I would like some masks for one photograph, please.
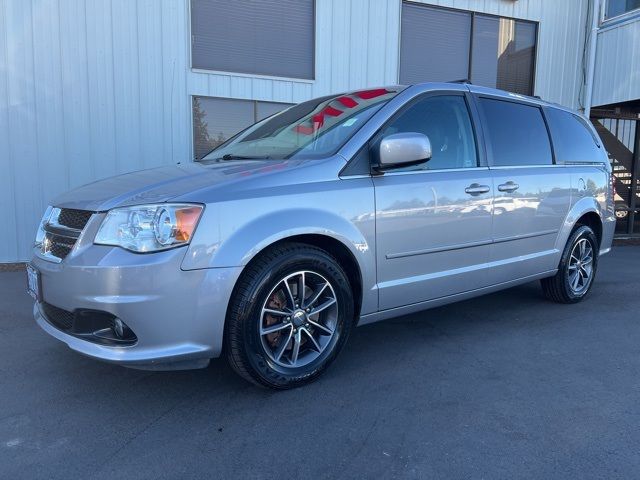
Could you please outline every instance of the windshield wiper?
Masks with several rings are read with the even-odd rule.
[[[246,156],[230,154],[226,154],[222,156],[222,160],[261,160],[265,159],[270,160],[273,158],[269,156]]]

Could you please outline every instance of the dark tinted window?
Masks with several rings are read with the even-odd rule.
[[[382,130],[377,137],[377,141],[391,134],[412,132],[423,133],[429,138],[432,148],[432,158],[427,162],[417,166],[407,167],[407,169],[443,169],[477,167],[475,139],[465,99],[461,96],[437,96],[423,99],[416,102],[401,113],[386,126]]]
[[[549,108],[546,111],[554,147],[557,163],[578,162],[597,162],[601,161],[601,155],[592,133],[579,117],[571,113],[554,108]]]
[[[473,36],[470,78],[474,84],[506,90],[527,95],[533,94],[533,73],[535,61],[535,50],[537,34],[537,27],[535,23],[504,18],[475,14],[473,22]]]
[[[606,5],[605,18],[609,18],[617,16],[636,9],[640,9],[640,0],[608,0]]]
[[[480,100],[486,122],[485,127],[487,135],[489,152],[492,156],[493,165],[499,166],[520,165],[541,165],[552,164],[552,154],[548,135],[542,114],[539,108],[522,104],[504,101],[482,98]]]
[[[290,104],[244,100],[203,97],[193,97],[193,119],[194,155],[196,160],[200,160],[213,149],[225,142],[235,134],[253,124],[290,106]]]
[[[402,2],[400,60],[400,83],[411,84],[432,81],[447,81],[469,79],[475,84],[528,95],[532,95],[537,35],[537,24],[533,22],[486,15],[473,12],[423,5],[406,1]]]

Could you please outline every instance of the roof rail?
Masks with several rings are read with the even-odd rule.
[[[468,79],[457,79],[459,80],[455,80],[447,82],[445,83],[455,83],[468,84],[472,84],[472,82]]]

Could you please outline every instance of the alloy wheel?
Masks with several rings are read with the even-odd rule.
[[[577,295],[581,294],[589,287],[593,274],[593,248],[591,244],[586,238],[581,238],[574,246],[571,252],[568,265],[568,277],[569,285],[573,293]]]
[[[262,345],[266,354],[273,362],[282,367],[295,368],[305,366],[317,359],[327,349],[336,333],[338,314],[338,304],[334,288],[328,280],[317,272],[305,270],[290,274],[278,281],[267,297],[261,309],[259,331]]]

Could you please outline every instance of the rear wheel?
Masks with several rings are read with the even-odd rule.
[[[585,225],[579,225],[572,233],[565,247],[556,276],[540,280],[545,294],[550,300],[561,303],[575,303],[581,301],[589,292],[593,284],[597,268],[599,247],[597,239],[592,229]]]
[[[232,368],[244,378],[254,383],[276,389],[286,389],[303,385],[317,378],[334,360],[346,342],[354,322],[353,298],[347,276],[334,258],[321,249],[303,244],[289,243],[270,249],[251,263],[243,274],[235,290],[228,313],[225,341],[226,354]]]

